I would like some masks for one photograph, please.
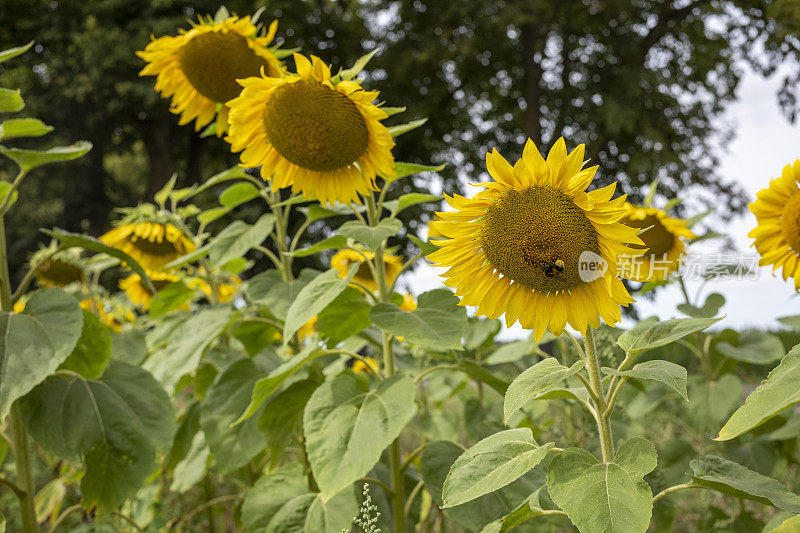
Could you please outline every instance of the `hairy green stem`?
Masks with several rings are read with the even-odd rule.
[[[666,489],[654,496],[652,502],[655,503],[666,495],[676,491],[688,489],[693,488],[701,488],[696,486],[691,482],[682,484],[670,487]]]
[[[402,463],[400,450],[399,439],[395,439],[389,447],[389,456],[391,479],[393,513],[395,533],[406,533],[404,490],[404,478],[402,470]],[[376,279],[379,290],[379,302],[389,302],[391,297],[385,274],[385,265],[383,256],[385,243],[381,243],[376,250],[375,259],[375,271]],[[393,349],[393,336],[384,331],[382,333],[383,372],[387,379],[395,373],[395,365]],[[367,198],[368,212],[370,224],[374,226],[378,224],[378,215],[374,199],[371,193]]]
[[[600,368],[593,329],[588,326],[584,336],[585,346],[586,366],[589,377],[589,382],[595,394],[594,402],[596,407],[597,414],[596,418],[600,437],[603,460],[606,462],[612,461],[614,456],[613,441],[610,424],[610,413],[607,412],[602,382],[600,374]]]
[[[17,493],[19,501],[24,533],[34,533],[39,531],[34,502],[34,487],[31,470],[27,431],[22,421],[17,403],[12,405],[10,416],[10,423],[13,435],[13,446],[17,475],[17,485],[22,492]],[[13,312],[12,304],[6,240],[3,214],[0,214],[0,310],[4,312]],[[22,172],[14,183],[21,181]],[[1,207],[6,208],[6,203]]]

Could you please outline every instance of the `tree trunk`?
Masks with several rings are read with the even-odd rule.
[[[522,93],[526,103],[526,107],[523,120],[524,133],[535,142],[538,147],[542,141],[541,110],[541,94],[540,83],[542,75],[541,66],[536,56],[538,52],[543,51],[543,40],[538,26],[530,22],[521,26],[521,37],[523,64],[524,72]]]
[[[175,171],[175,162],[172,152],[172,139],[173,127],[171,122],[172,116],[158,118],[152,121],[148,121],[140,124],[142,136],[149,159],[149,178],[146,199],[151,202],[156,193],[163,188]]]

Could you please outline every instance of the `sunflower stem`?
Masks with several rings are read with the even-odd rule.
[[[586,359],[586,366],[589,377],[589,382],[594,394],[592,399],[595,405],[597,414],[596,418],[600,439],[603,462],[611,462],[614,456],[613,441],[610,424],[610,414],[607,410],[601,377],[594,333],[592,327],[587,327],[584,337],[584,348]]]
[[[30,464],[28,436],[19,411],[18,405],[15,401],[11,408],[10,423],[13,435],[13,450],[17,474],[17,486],[22,490],[17,493],[24,533],[35,533],[39,532],[34,503],[34,486]],[[4,220],[4,213],[8,206],[8,201],[15,187],[12,186],[4,203],[0,208],[0,312],[13,312]],[[25,173],[21,172],[15,181],[17,187]]]
[[[389,458],[390,466],[393,515],[395,533],[406,533],[406,528],[404,479],[400,449],[399,437],[389,446]],[[387,285],[384,255],[385,241],[378,246],[375,255],[375,268],[374,272],[379,290],[379,302],[390,302],[391,292]],[[387,379],[395,373],[395,365],[393,349],[393,336],[384,331],[382,332],[383,372]],[[371,193],[367,197],[368,213],[370,224],[374,227],[378,222],[374,198]]]

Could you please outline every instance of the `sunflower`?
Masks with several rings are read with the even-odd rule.
[[[217,301],[220,303],[227,303],[231,301],[236,294],[241,283],[241,279],[234,275],[217,284]],[[207,298],[211,299],[212,293],[211,285],[204,279],[200,278],[195,278],[188,283],[191,288],[198,288]]]
[[[300,327],[297,332],[298,339],[301,341],[313,335],[317,332],[316,325],[318,321],[318,317],[314,316],[307,322]]]
[[[352,368],[353,372],[357,373],[364,372],[368,372],[377,374],[378,370],[378,366],[376,361],[370,357],[364,357],[363,361],[359,359],[354,360]]]
[[[403,303],[399,306],[402,311],[410,312],[417,309],[417,303],[413,296],[407,292],[403,294]]]
[[[170,223],[152,222],[133,222],[131,223],[123,223],[100,237],[101,242],[125,252],[138,262],[147,270],[156,271],[173,261],[195,250],[195,245],[186,233],[175,225]]]
[[[369,251],[358,252],[350,249],[342,249],[335,254],[331,260],[331,266],[337,270],[339,277],[343,279],[347,277],[351,264],[358,262],[360,265],[352,280],[364,286],[373,291],[378,291],[378,286],[372,274],[372,271],[364,259],[370,260],[374,260],[375,254]],[[384,253],[385,275],[387,285],[391,285],[398,275],[402,267],[402,258],[388,253]]]
[[[49,246],[38,251],[31,257],[31,263],[38,266],[34,274],[38,285],[42,287],[65,287],[74,283],[83,283],[86,279],[86,271],[80,260],[79,256],[71,250],[55,251],[55,247]]]
[[[300,192],[325,204],[336,201],[360,203],[359,194],[367,194],[376,188],[375,179],[378,174],[387,177],[394,176],[394,160],[391,152],[394,142],[386,126],[379,122],[388,115],[372,103],[378,96],[378,91],[364,91],[357,81],[337,81],[331,78],[330,68],[314,55],[310,61],[302,55],[294,54],[297,72],[282,78],[258,77],[240,81],[244,88],[240,96],[229,103],[229,135],[226,139],[234,152],[240,152],[241,165],[245,167],[259,167],[263,180],[272,180],[272,191],[291,186],[294,193]]]
[[[283,71],[282,63],[267,46],[273,39],[277,30],[277,20],[273,21],[265,35],[259,36],[260,27],[252,23],[249,16],[242,18],[232,16],[219,22],[201,20],[188,31],[183,31],[177,36],[154,37],[144,50],[136,53],[148,63],[140,72],[140,76],[157,76],[155,89],[163,98],[171,98],[171,112],[180,115],[179,125],[184,125],[194,120],[196,131],[217,118],[217,135],[221,136],[226,131],[228,110],[224,104],[240,95],[241,87],[236,80],[261,75],[279,77]]]
[[[119,281],[119,288],[123,290],[128,296],[131,302],[145,310],[149,309],[154,293],[142,282],[141,278],[137,273]],[[156,291],[156,293],[171,283],[180,280],[176,275],[166,272],[157,272],[150,271],[148,275]]]
[[[769,187],[758,192],[756,201],[749,204],[749,209],[757,217],[758,226],[750,231],[748,236],[755,239],[753,243],[761,257],[759,266],[773,265],[773,272],[782,267],[783,280],[793,277],[796,290],[800,290],[800,189],[797,184],[800,180],[800,160],[796,160],[793,165],[785,165],[781,176],[770,181]]]
[[[641,255],[631,256],[629,264],[625,265],[626,277],[638,281],[656,281],[665,279],[670,273],[678,270],[682,262],[685,250],[685,246],[682,238],[692,239],[698,237],[688,227],[686,221],[671,217],[663,210],[652,207],[644,207],[625,204],[626,214],[622,221],[626,225],[638,230],[649,228],[639,234],[640,239],[644,242],[644,246],[631,246],[635,249],[640,250]]]
[[[107,307],[94,297],[87,297],[80,301],[80,307],[98,315],[102,323],[117,332],[121,331],[124,323],[129,323],[134,321],[136,317],[135,313],[131,309],[120,306],[109,306]]]
[[[436,241],[440,249],[427,256],[435,265],[450,267],[442,276],[461,298],[460,305],[477,306],[477,314],[494,318],[504,313],[508,326],[519,320],[524,328],[533,330],[538,343],[547,329],[558,336],[568,323],[578,331],[599,327],[601,319],[611,326],[620,320],[620,306],[634,302],[616,275],[617,255],[635,253],[629,245],[642,243],[634,230],[618,222],[624,214],[625,195],[612,200],[616,183],[585,193],[598,167],[583,168],[584,146],[580,145],[568,155],[564,139],[558,139],[545,160],[530,139],[525,146],[522,158],[512,167],[496,150],[486,154],[488,171],[495,181],[480,184],[486,188],[471,199],[456,195],[445,199],[456,211],[438,213],[444,221],[432,223],[447,239]]]

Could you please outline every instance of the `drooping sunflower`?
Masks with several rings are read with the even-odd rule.
[[[83,283],[86,279],[86,271],[78,256],[72,249],[59,251],[54,251],[56,246],[52,245],[41,249],[34,254],[31,259],[31,264],[38,265],[34,274],[37,284],[42,287],[65,287],[74,283]]]
[[[273,39],[277,30],[277,20],[273,21],[265,33],[247,17],[231,16],[219,22],[201,19],[188,31],[181,30],[179,35],[156,38],[137,54],[148,63],[140,72],[140,76],[157,76],[155,89],[162,97],[171,99],[171,112],[180,115],[180,126],[195,120],[195,129],[198,130],[217,118],[217,135],[221,136],[227,129],[228,108],[225,103],[240,95],[241,87],[236,80],[260,75],[280,77],[284,69],[282,63],[267,46]]]
[[[133,220],[127,223],[124,219],[121,224],[100,237],[101,242],[125,252],[138,262],[148,271],[157,271],[169,263],[196,249],[195,245],[186,233],[173,223],[157,221],[141,221]]]
[[[749,232],[748,236],[755,239],[753,244],[761,257],[759,261],[760,266],[773,265],[773,272],[782,267],[783,280],[793,277],[796,290],[800,290],[800,186],[800,160],[795,160],[794,164],[785,166],[780,177],[771,180],[768,188],[759,190],[756,201],[749,204],[750,211],[757,217],[758,226]]]
[[[634,302],[616,273],[617,256],[635,253],[629,245],[642,243],[634,229],[620,223],[624,210],[625,194],[612,200],[616,183],[586,193],[598,167],[583,168],[584,148],[582,144],[568,154],[563,138],[553,145],[545,161],[531,139],[525,145],[522,157],[513,167],[495,150],[487,154],[487,168],[494,181],[481,184],[485,189],[471,198],[456,195],[445,198],[455,211],[438,213],[444,220],[432,223],[448,239],[436,241],[441,248],[427,257],[435,264],[449,268],[443,275],[445,284],[455,288],[461,305],[477,306],[477,314],[493,318],[504,314],[508,326],[519,320],[524,328],[532,329],[538,342],[548,329],[555,335],[562,333],[567,323],[579,331],[599,327],[600,319],[612,326],[621,319],[620,306]]]
[[[685,253],[685,246],[683,239],[692,239],[698,237],[688,227],[686,221],[669,216],[665,211],[654,207],[645,207],[626,204],[626,216],[621,220],[623,224],[640,230],[646,228],[639,236],[645,246],[631,246],[643,253],[631,257],[625,268],[627,277],[637,281],[654,281],[666,279],[669,274],[679,269]]]
[[[335,254],[331,259],[331,266],[336,269],[339,277],[343,279],[347,277],[350,266],[354,263],[359,263],[359,267],[352,279],[354,281],[364,286],[373,291],[377,291],[378,287],[377,283],[373,276],[372,271],[369,266],[365,261],[365,257],[369,260],[373,260],[375,256],[374,252],[366,251],[360,253],[354,250],[348,249],[342,249]],[[402,257],[393,255],[388,253],[384,253],[385,274],[386,284],[391,285],[398,275],[402,267]]]
[[[141,307],[144,310],[149,310],[154,294],[142,281],[141,277],[136,273],[119,281],[119,288],[123,290],[134,304]],[[157,271],[151,271],[147,273],[156,291],[156,293],[171,283],[179,280],[178,276],[169,272]]]
[[[388,115],[373,103],[378,95],[378,91],[364,91],[357,81],[332,79],[330,68],[314,55],[310,60],[299,54],[293,54],[298,72],[277,79],[264,76],[240,81],[244,88],[240,96],[230,102],[228,142],[234,152],[240,152],[241,165],[245,167],[260,167],[261,178],[271,181],[273,190],[291,186],[294,193],[300,192],[325,204],[338,200],[343,203],[360,202],[359,195],[376,189],[375,180],[378,174],[387,177],[394,176],[394,161],[391,150],[395,144],[386,126],[379,122]]]

